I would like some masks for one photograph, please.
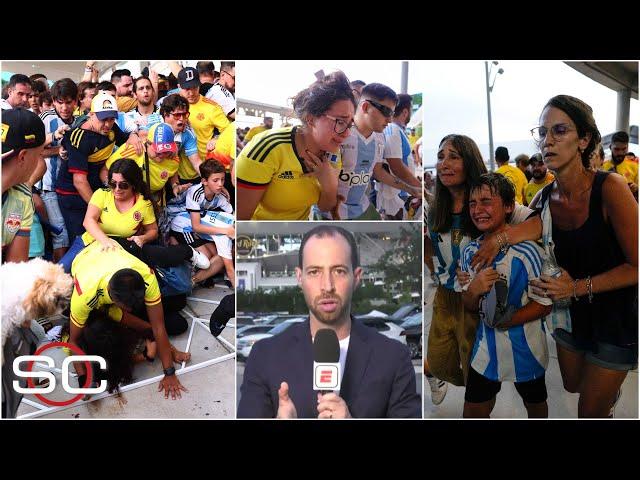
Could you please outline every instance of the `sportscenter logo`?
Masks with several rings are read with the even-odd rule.
[[[13,372],[18,377],[27,379],[27,388],[21,387],[18,380],[13,380],[13,387],[16,392],[22,394],[33,394],[44,403],[51,406],[65,406],[79,401],[83,396],[106,392],[107,384],[106,380],[101,380],[99,386],[95,388],[89,388],[93,379],[93,370],[90,362],[96,362],[102,371],[107,369],[106,361],[103,357],[95,355],[87,355],[78,347],[65,342],[54,342],[43,346],[32,355],[19,356],[13,360]],[[63,401],[56,401],[43,396],[54,391],[56,387],[56,377],[49,371],[33,371],[34,362],[45,363],[48,368],[55,368],[55,359],[41,353],[49,349],[61,347],[69,348],[75,355],[66,357],[62,364],[62,385],[65,392],[76,395],[70,399]],[[80,388],[72,387],[69,383],[69,365],[76,362],[84,362],[87,373],[86,383]],[[41,378],[49,380],[49,386],[38,388],[34,386],[33,378]],[[21,364],[28,362],[25,370],[21,370]]]

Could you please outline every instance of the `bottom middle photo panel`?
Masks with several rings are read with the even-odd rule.
[[[237,227],[237,418],[308,418],[331,419],[356,418],[422,418],[422,238],[420,222],[240,222]]]

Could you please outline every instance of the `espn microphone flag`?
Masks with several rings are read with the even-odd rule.
[[[314,358],[314,390],[327,391],[339,390],[340,386],[341,376],[340,365],[339,361],[340,355],[340,345],[336,334],[334,330],[325,328],[317,331],[314,338],[313,348]]]

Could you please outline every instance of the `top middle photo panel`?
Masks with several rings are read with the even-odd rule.
[[[239,154],[236,163],[238,220],[320,220],[422,220],[422,165],[420,153],[422,122],[421,62],[405,61],[242,61],[243,79],[238,89],[236,125]]]

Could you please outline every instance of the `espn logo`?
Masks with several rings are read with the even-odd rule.
[[[314,390],[337,390],[339,387],[339,364],[316,364],[314,368]]]

